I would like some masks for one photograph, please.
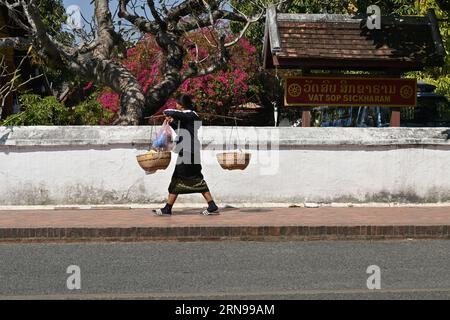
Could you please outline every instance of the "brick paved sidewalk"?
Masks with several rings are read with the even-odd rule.
[[[182,241],[201,240],[311,240],[325,239],[386,239],[429,238],[450,239],[450,207],[390,208],[280,208],[236,209],[232,208],[222,209],[220,216],[201,216],[198,209],[174,210],[173,217],[159,217],[152,215],[149,209],[127,209],[59,210],[42,210],[0,211],[0,241],[123,241],[176,240]]]

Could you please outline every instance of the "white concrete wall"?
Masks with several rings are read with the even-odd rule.
[[[214,157],[232,134],[229,127],[204,127],[201,132],[203,147],[202,157],[205,177],[213,194],[219,203],[234,203],[250,204],[267,203],[300,204],[306,202],[329,203],[333,202],[358,203],[372,202],[433,203],[450,201],[450,143],[440,129],[385,128],[381,129],[335,128],[239,128],[240,143],[252,153],[251,165],[244,171],[223,171]],[[156,132],[149,127],[1,127],[0,132],[0,206],[17,205],[151,204],[164,202],[175,162],[174,156],[169,169],[147,176],[136,162],[136,155],[143,153],[147,149],[150,135]],[[179,198],[180,203],[202,203],[202,195],[184,195]]]

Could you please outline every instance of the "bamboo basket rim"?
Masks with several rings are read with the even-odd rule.
[[[230,170],[236,170],[238,169],[243,170],[247,168],[250,163],[251,157],[251,152],[233,151],[231,152],[223,152],[216,155],[218,163],[223,169]]]
[[[234,151],[236,152],[230,151],[232,152],[222,152],[217,154],[217,156],[221,156],[234,155],[240,155],[245,156],[247,157],[252,155],[252,153],[250,152]]]
[[[141,157],[145,157],[158,159],[163,158],[169,158],[171,155],[171,151],[157,151],[159,152],[149,153],[145,153],[135,156],[139,158]]]
[[[139,165],[144,171],[152,173],[156,172],[158,170],[165,170],[169,165],[171,161],[171,151],[160,151],[158,152],[141,154],[136,156]]]

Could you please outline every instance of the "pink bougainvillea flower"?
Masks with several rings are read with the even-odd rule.
[[[221,70],[216,73],[189,79],[183,82],[177,92],[191,95],[199,110],[208,110],[212,111],[229,109],[230,107],[246,101],[249,91],[249,85],[254,81],[258,66],[255,53],[256,49],[249,41],[243,38],[234,46],[230,50],[231,58],[225,70]],[[154,36],[146,35],[133,47],[127,50],[127,57],[121,63],[134,75],[142,87],[145,94],[155,86],[163,81],[163,68],[165,64],[165,56],[157,44]],[[199,69],[207,67],[213,62],[216,54],[215,50],[207,43],[212,41],[209,31],[205,29],[190,34],[190,38],[182,40],[185,46],[196,43],[197,47],[191,46],[186,55],[182,72],[188,70],[188,63],[197,59],[201,61]],[[99,96],[98,101],[107,109],[117,113],[120,109],[120,96],[106,88]],[[160,110],[175,107],[175,101],[171,98]]]
[[[89,89],[93,86],[93,82],[90,82],[84,86],[83,89],[84,91],[85,89],[85,91]]]
[[[113,92],[104,92],[99,96],[98,100],[103,106],[106,109],[112,112],[118,112],[120,109],[120,99],[118,94]]]

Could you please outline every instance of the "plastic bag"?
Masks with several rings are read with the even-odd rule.
[[[152,149],[160,151],[170,151],[173,149],[174,145],[174,130],[172,129],[167,121],[164,121],[161,128],[157,134],[156,138],[153,142],[152,145]]]

